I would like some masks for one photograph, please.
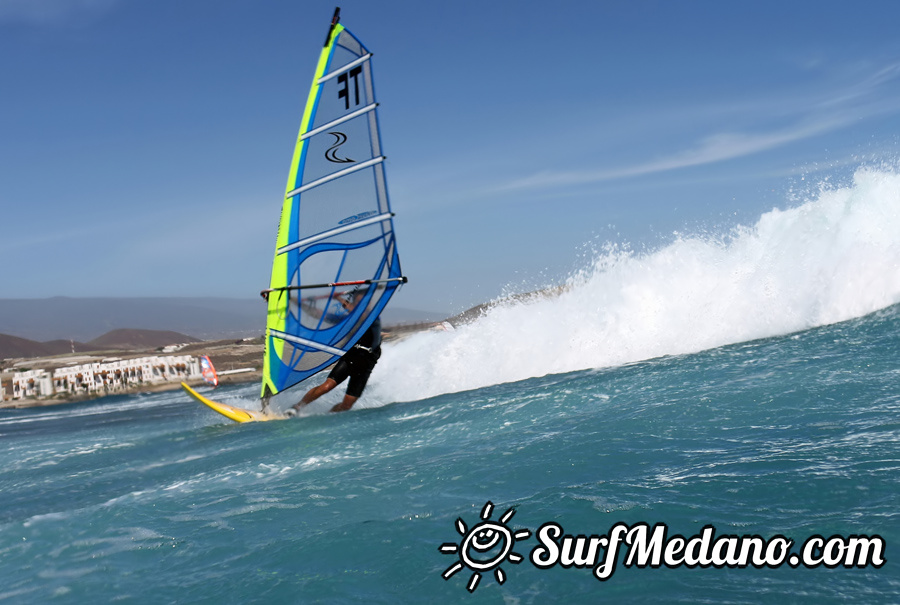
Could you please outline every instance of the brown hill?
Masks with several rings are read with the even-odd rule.
[[[0,334],[0,358],[25,358],[45,356],[50,354],[47,349],[42,343],[4,334]]]
[[[30,358],[60,355],[70,353],[74,344],[76,351],[85,351],[88,347],[83,343],[66,340],[59,340],[44,342],[39,342],[0,333],[0,359],[7,358]]]
[[[47,355],[64,355],[72,352],[73,347],[76,352],[83,352],[88,349],[88,345],[80,342],[67,340],[53,340],[40,343],[48,351]]]
[[[107,333],[96,339],[89,341],[86,346],[95,350],[118,349],[122,350],[153,349],[175,344],[199,342],[199,340],[190,336],[171,331],[118,329]]]
[[[0,334],[0,359],[49,357],[71,353],[73,345],[77,353],[105,350],[150,350],[174,344],[201,342],[197,338],[171,331],[137,330],[122,329],[109,332],[87,343],[58,340],[39,342],[5,334]]]

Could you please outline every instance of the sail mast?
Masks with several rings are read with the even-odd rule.
[[[323,47],[328,47],[331,40],[332,33],[335,27],[339,23],[340,17],[340,7],[336,7],[333,16],[329,29],[324,42]]]

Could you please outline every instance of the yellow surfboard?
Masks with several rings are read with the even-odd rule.
[[[213,401],[205,397],[183,382],[180,384],[186,392],[193,398],[226,417],[238,423],[277,420],[287,418],[286,416],[276,413],[266,413],[259,411],[248,410],[238,407]]]

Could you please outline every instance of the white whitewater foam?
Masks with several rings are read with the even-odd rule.
[[[534,297],[528,301],[498,304],[476,321],[451,332],[420,333],[386,348],[365,396],[369,406],[392,401],[406,401],[554,373],[609,366],[666,355],[688,353],[753,339],[784,334],[858,317],[900,302],[900,174],[892,170],[859,169],[849,187],[823,189],[811,199],[793,208],[766,212],[753,227],[740,226],[725,236],[680,236],[673,242],[653,252],[637,254],[612,247],[598,256],[591,267],[571,277],[559,296]]]

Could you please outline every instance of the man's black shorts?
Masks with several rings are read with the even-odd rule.
[[[361,396],[371,373],[380,355],[380,347],[371,352],[355,347],[341,357],[328,376],[338,384],[342,383],[349,375],[350,379],[346,394],[357,398]]]

